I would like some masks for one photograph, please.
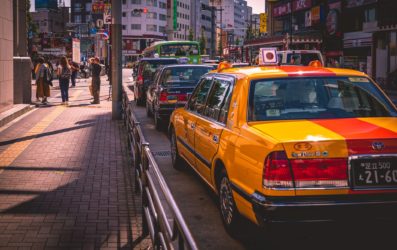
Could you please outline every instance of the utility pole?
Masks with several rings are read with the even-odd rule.
[[[122,94],[122,70],[121,61],[122,53],[121,49],[122,41],[121,42],[122,36],[121,11],[121,0],[112,0],[112,16],[111,33],[112,49],[111,53],[112,61],[111,65],[112,75],[111,79],[112,87],[112,120],[121,120]]]

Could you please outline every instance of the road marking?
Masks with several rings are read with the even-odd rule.
[[[57,106],[53,111],[46,116],[40,121],[32,128],[21,137],[31,137],[33,138],[18,142],[17,142],[8,147],[5,151],[0,154],[0,168],[9,167],[15,159],[33,142],[35,138],[47,128],[60,114],[64,112],[68,108],[65,106]],[[84,91],[80,90],[75,92],[72,99],[74,100]],[[0,174],[5,170],[0,169]]]

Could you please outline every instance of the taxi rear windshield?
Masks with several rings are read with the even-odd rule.
[[[397,112],[388,100],[370,80],[364,77],[315,77],[305,78],[300,78],[271,79],[255,80],[251,81],[249,99],[248,117],[250,121],[281,120],[304,119],[320,119],[343,118],[368,117],[393,117],[397,116]]]

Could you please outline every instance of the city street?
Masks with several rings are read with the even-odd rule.
[[[78,250],[346,250],[379,250],[396,248],[397,203],[397,14],[397,0],[1,0],[0,19],[0,250]]]

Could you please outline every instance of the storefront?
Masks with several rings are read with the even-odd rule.
[[[349,68],[361,71],[367,73],[368,75],[372,75],[371,66],[372,59],[371,55],[372,39],[372,34],[360,31],[358,32],[353,32],[345,33],[343,41],[344,54],[343,67],[345,68]]]
[[[341,30],[341,9],[342,5],[341,1],[332,2],[328,3],[328,12],[326,16],[325,24],[326,32],[323,45],[323,49],[327,67],[340,67],[343,63],[343,38]]]

